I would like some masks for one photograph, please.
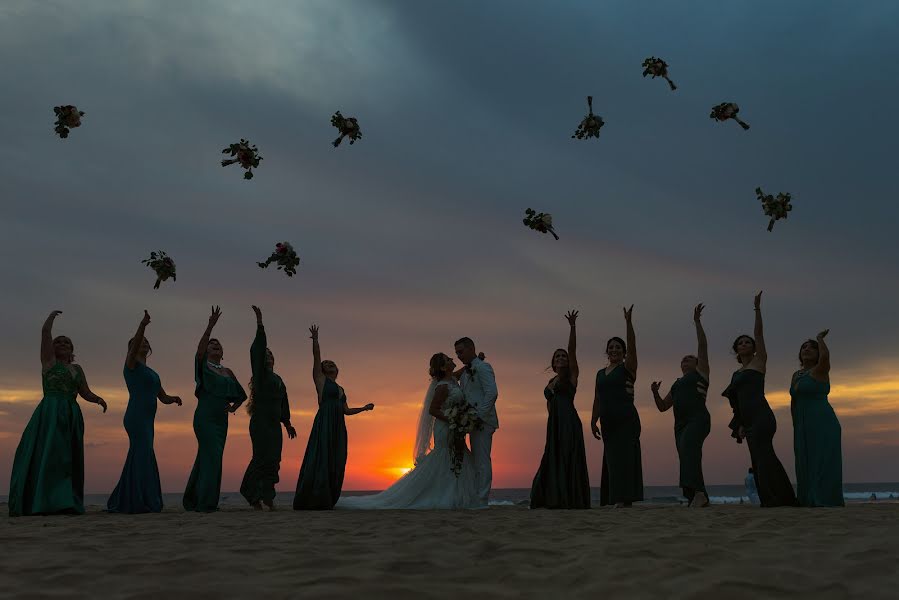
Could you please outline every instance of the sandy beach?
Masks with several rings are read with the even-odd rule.
[[[0,598],[102,597],[129,598],[190,597],[194,598],[289,597],[318,598],[368,597],[373,598],[540,598],[562,593],[564,598],[796,598],[892,598],[899,583],[899,504],[854,504],[842,509],[762,509],[746,506],[719,506],[698,510],[672,506],[641,506],[629,510],[533,511],[518,507],[495,507],[480,511],[295,512],[291,510],[261,513],[247,508],[231,508],[212,514],[188,514],[174,508],[155,515],[108,515],[93,506],[85,516],[4,519],[0,531],[4,549],[0,579]]]

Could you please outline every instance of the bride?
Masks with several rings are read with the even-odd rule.
[[[449,399],[460,399],[463,393],[453,377],[455,362],[442,352],[431,357],[429,370],[432,380],[425,398],[420,418],[414,451],[415,467],[384,491],[371,495],[340,497],[335,509],[451,509],[478,508],[480,504],[476,486],[476,476],[469,447],[463,443],[463,458],[461,471],[458,476],[452,471],[451,437],[447,422],[442,412],[442,406]]]

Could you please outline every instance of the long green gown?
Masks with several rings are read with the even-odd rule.
[[[83,418],[76,396],[85,376],[79,365],[74,365],[74,376],[66,364],[59,362],[42,374],[43,398],[36,408],[23,434],[15,454],[11,476],[8,506],[10,517],[53,514],[83,514],[84,481]]]
[[[207,367],[207,356],[204,352],[204,356],[195,358],[195,378],[196,384],[195,395],[198,401],[193,420],[193,427],[198,443],[198,452],[182,500],[183,508],[188,511],[208,512],[217,511],[220,497],[222,472],[222,461],[228,430],[227,402],[244,402],[246,395],[240,383],[234,378],[220,375]]]
[[[272,504],[276,493],[275,486],[278,482],[283,440],[281,425],[290,423],[290,413],[286,388],[281,378],[265,366],[267,339],[263,325],[259,325],[250,351],[253,387],[252,413],[250,419],[249,429],[253,454],[242,481],[240,491],[246,500],[252,505],[262,501]]]
[[[709,413],[706,406],[706,401],[709,381],[697,371],[693,371],[675,381],[670,391],[673,402],[675,441],[680,463],[679,484],[688,500],[692,500],[696,492],[706,492],[702,470],[702,450],[705,439],[709,435],[711,426]]]
[[[590,508],[590,489],[582,424],[574,404],[575,390],[565,390],[547,387],[543,391],[549,406],[545,448],[539,469],[534,478],[531,491],[530,508],[583,509]]]
[[[321,401],[310,434],[298,480],[293,506],[294,510],[327,510],[333,508],[340,496],[344,477],[347,458],[347,433],[343,408],[346,400],[339,387],[333,380],[326,378],[323,388]]]
[[[638,413],[634,403],[633,378],[623,364],[619,364],[607,375],[605,369],[599,369],[596,380],[596,398],[599,402],[599,411],[601,434],[604,444],[603,462],[600,492],[600,505],[627,503],[643,500],[642,456],[640,443],[641,425]]]
[[[841,428],[838,418],[828,400],[830,388],[829,382],[818,381],[805,371],[798,371],[790,390],[791,398],[791,412],[793,417],[795,462],[797,494],[800,505],[810,507],[844,506],[842,479]]]

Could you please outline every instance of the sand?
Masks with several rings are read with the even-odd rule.
[[[256,512],[248,508],[232,508],[213,514],[187,514],[174,508],[156,515],[110,515],[93,506],[85,516],[6,518],[0,524],[0,598],[102,597],[117,598],[251,598],[452,598],[658,598],[737,599],[782,598],[897,598],[899,593],[899,504],[855,504],[843,509],[763,509],[747,506],[717,506],[700,510],[671,506],[640,506],[626,510],[532,511],[515,506],[465,512],[407,511]]]

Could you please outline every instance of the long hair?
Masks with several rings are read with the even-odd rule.
[[[558,377],[558,379],[555,390],[558,392],[567,393],[574,393],[575,389],[571,381],[571,375],[570,362],[569,365],[561,368],[556,371],[553,364],[555,356],[558,352],[564,352],[566,356],[570,361],[570,357],[567,349],[561,348],[557,348],[553,353],[549,369],[554,371]]]
[[[606,348],[606,353],[608,353],[608,349],[609,345],[613,342],[617,342],[621,345],[622,349],[622,353],[625,357],[627,354],[627,346],[625,341],[621,337],[614,336],[607,341]]]
[[[800,345],[800,350],[798,356],[800,366],[803,366],[801,355],[802,349],[807,343],[813,348],[819,353],[819,362],[820,360],[820,350],[819,345],[817,341],[812,339],[808,339]]]
[[[248,383],[249,391],[249,395],[248,399],[246,403],[246,411],[251,417],[253,414],[255,409],[254,405],[255,395],[253,382],[253,378],[251,378]]]
[[[436,353],[431,358],[429,364],[429,374],[432,380],[437,380],[442,378],[444,368],[448,359],[447,355],[443,353]]]
[[[749,340],[752,344],[753,348],[753,352],[755,352],[756,344],[755,339],[748,335],[744,334],[738,336],[735,340],[732,345],[732,349],[736,357],[737,362],[742,363],[738,354],[737,353],[737,348],[740,341],[745,338]]]

